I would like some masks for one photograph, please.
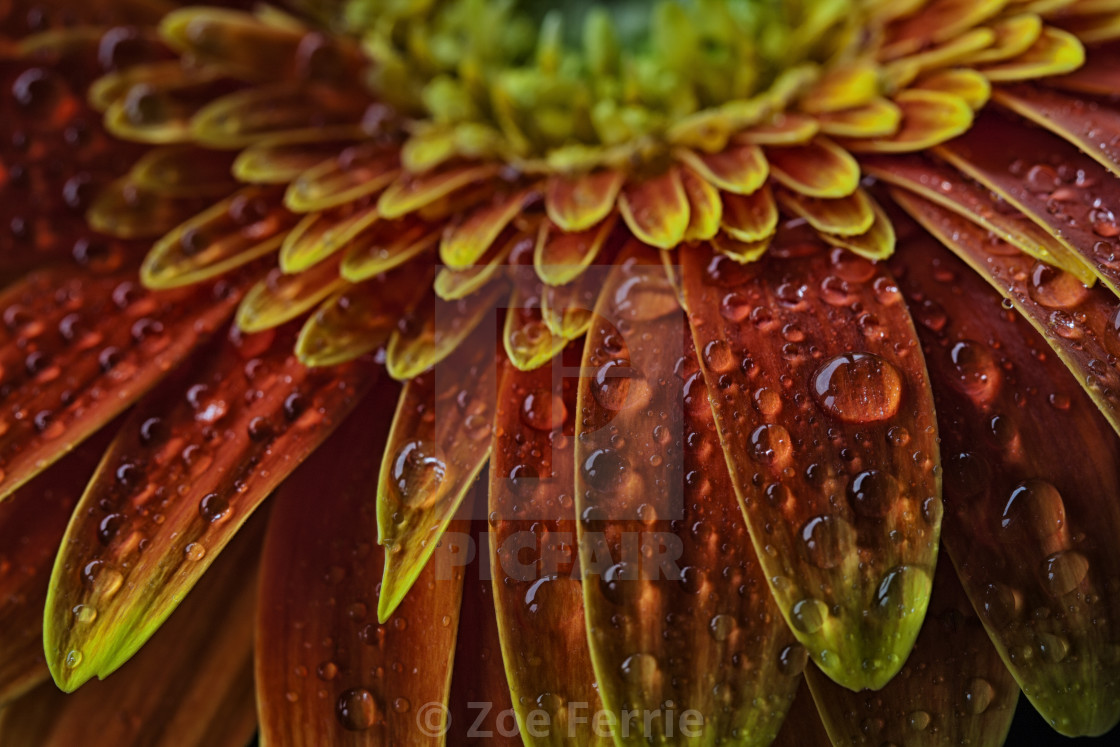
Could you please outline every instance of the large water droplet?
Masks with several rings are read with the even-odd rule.
[[[823,515],[810,519],[801,529],[801,539],[804,544],[805,552],[811,563],[822,569],[830,569],[839,565],[853,545],[853,533],[851,525],[840,517],[831,515]]]
[[[645,653],[636,653],[626,658],[620,666],[620,671],[625,681],[635,684],[641,683],[648,684],[653,682],[659,671],[659,666],[655,657]]]
[[[876,470],[868,470],[857,474],[848,487],[849,502],[856,514],[868,518],[881,518],[887,515],[899,496],[898,482],[890,474]]]
[[[790,615],[793,627],[805,634],[812,634],[818,631],[823,625],[828,613],[827,606],[823,601],[812,598],[807,598],[799,601],[793,605]]]
[[[587,482],[592,488],[602,491],[615,491],[622,487],[626,480],[629,464],[625,458],[612,449],[606,448],[594,450],[585,460],[582,469]]]
[[[340,695],[336,704],[336,716],[340,724],[346,729],[352,731],[362,731],[370,728],[377,721],[379,714],[379,709],[373,695],[368,689],[358,687],[346,690]]]
[[[1032,269],[1028,290],[1031,297],[1041,305],[1051,308],[1067,308],[1078,305],[1088,296],[1089,290],[1073,275],[1038,261]]]
[[[414,440],[408,442],[402,447],[393,463],[391,473],[391,485],[399,502],[406,506],[423,509],[434,505],[442,495],[448,483],[446,479],[448,468],[435,445],[428,441]]]
[[[960,340],[950,348],[949,355],[956,374],[950,381],[954,387],[978,403],[992,402],[998,392],[1002,377],[999,367],[987,346],[971,340]]]
[[[1014,488],[1004,509],[1001,520],[1004,541],[1019,542],[1045,539],[1060,531],[1065,526],[1065,510],[1064,503],[1058,490],[1047,481],[1032,479],[1023,482]]]
[[[521,415],[523,422],[530,427],[536,430],[548,432],[561,427],[567,415],[563,399],[558,395],[543,389],[528,393],[522,402]]]
[[[825,361],[818,370],[811,385],[811,393],[821,408],[830,415],[844,422],[863,423],[885,420],[895,415],[901,400],[903,383],[901,374],[892,364],[876,355],[868,353],[846,353]]]
[[[1086,577],[1089,566],[1089,561],[1084,555],[1075,551],[1062,551],[1051,555],[1044,561],[1042,569],[1042,579],[1048,590],[1054,597],[1061,597],[1075,590]]]
[[[775,424],[765,424],[755,429],[751,435],[751,454],[756,460],[781,467],[788,463],[792,452],[792,443],[790,434],[783,426]]]

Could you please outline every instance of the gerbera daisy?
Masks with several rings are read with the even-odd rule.
[[[1120,106],[1120,3],[1116,0],[624,0],[600,3],[529,0],[291,0],[284,5],[179,6],[162,0],[0,1],[0,498],[0,744],[245,745],[371,744],[1002,744],[1021,693],[1058,734],[1103,736],[1120,720]]]

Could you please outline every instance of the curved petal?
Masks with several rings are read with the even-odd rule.
[[[1003,313],[1001,296],[959,260],[925,234],[907,239],[897,261],[902,289],[915,307],[936,398],[945,464],[945,508],[943,541],[991,638],[1030,700],[1055,728],[1066,734],[1101,734],[1120,720],[1120,678],[1114,654],[1120,641],[1120,601],[1110,588],[1120,569],[1115,540],[1120,532],[1120,441],[1058,357],[1049,353],[1045,342],[1016,315]]]
[[[427,566],[416,588],[386,624],[377,624],[376,611],[385,553],[374,541],[376,494],[374,487],[399,385],[386,378],[367,395],[337,432],[283,485],[274,498],[262,563],[261,589],[256,619],[256,681],[264,742],[273,746],[308,745],[439,744],[435,736],[418,732],[416,717],[421,708],[447,703],[450,665],[458,625],[464,568],[441,556]]]
[[[919,631],[929,596],[940,525],[940,483],[932,398],[912,324],[890,277],[881,269],[841,250],[826,251],[810,237],[785,228],[762,261],[743,266],[698,247],[683,254],[682,286],[692,329],[728,464],[756,549],[781,612],[819,666],[835,681],[853,689],[882,687],[901,668]]]
[[[306,369],[292,355],[293,334],[271,331],[255,336],[221,340],[191,366],[147,396],[122,427],[78,505],[56,559],[46,606],[45,649],[52,674],[62,690],[71,691],[95,675],[105,677],[123,664],[167,618],[267,494],[317,446],[350,410],[371,379],[372,361],[358,361],[331,369]],[[89,623],[76,620],[72,611],[79,603],[97,613]]]
[[[579,552],[591,655],[605,707],[613,715],[615,741],[620,745],[675,738],[734,739],[747,744],[768,744],[776,734],[796,687],[799,668],[783,668],[783,652],[795,645],[767,589],[762,568],[751,549],[722,456],[705,385],[697,367],[685,320],[658,256],[634,244],[608,275],[584,349],[575,424],[576,510],[579,515]],[[736,661],[751,662],[750,668],[734,666]]]

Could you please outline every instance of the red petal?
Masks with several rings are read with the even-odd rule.
[[[449,669],[458,623],[463,571],[441,557],[428,565],[415,589],[387,624],[377,624],[377,606],[385,552],[374,542],[376,496],[373,490],[388,432],[398,386],[387,377],[368,394],[352,416],[278,491],[268,529],[257,618],[256,679],[263,739],[272,745],[438,744],[437,739],[422,740],[416,719],[426,707],[447,702]]]
[[[545,206],[550,219],[566,232],[584,231],[601,222],[612,210],[624,179],[624,174],[617,170],[607,170],[574,178],[555,176],[549,180],[545,197]]]
[[[4,373],[4,403],[12,417],[0,424],[0,496],[11,492],[119,414],[175,367],[231,313],[242,288],[225,282],[201,288],[160,293],[141,288],[132,269],[98,275],[76,268],[35,273],[0,294],[0,305],[7,325],[0,332],[0,368]],[[245,276],[235,279],[244,287]]]
[[[141,403],[123,426],[79,504],[55,564],[47,606],[45,645],[52,673],[62,689],[72,690],[94,675],[105,677],[125,662],[161,624],[261,501],[322,441],[350,409],[371,379],[372,361],[362,360],[331,369],[307,369],[292,354],[293,334],[272,331],[218,343],[197,364],[158,389]],[[80,603],[97,611],[97,619],[87,625],[75,622],[71,610]]]
[[[801,641],[829,676],[852,689],[883,686],[901,667],[920,628],[930,588],[940,522],[937,449],[932,400],[912,325],[889,276],[872,264],[840,250],[825,251],[809,237],[786,228],[763,260],[744,267],[699,247],[684,254],[682,277],[685,301],[731,473],[759,556],[779,607]]]
[[[1007,664],[1039,711],[1063,733],[1100,734],[1120,720],[1120,678],[1114,652],[1120,641],[1120,598],[1110,590],[1120,571],[1120,556],[1115,547],[1120,525],[1120,441],[1061,361],[1023,320],[1001,308],[1001,298],[985,281],[923,233],[906,240],[894,263],[900,270],[900,284],[916,311],[936,398],[945,464],[945,544],[982,619]]]

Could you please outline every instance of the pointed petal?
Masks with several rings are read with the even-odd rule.
[[[595,304],[601,289],[600,284],[601,279],[596,272],[585,272],[571,284],[562,286],[545,286],[541,298],[541,312],[543,320],[554,335],[558,335],[569,341],[577,339],[585,333],[591,321]]]
[[[76,270],[48,270],[29,276],[0,294],[0,306],[9,322],[0,334],[0,367],[4,372],[3,408],[10,415],[0,425],[0,496],[6,496],[125,410],[183,360],[230,315],[247,278],[208,287],[164,293],[148,291],[135,284],[135,271],[130,269],[100,276]]]
[[[567,232],[548,221],[542,223],[534,250],[533,260],[535,269],[542,282],[552,286],[564,285],[574,281],[593,263],[617,224],[617,213],[612,213],[600,224],[579,232]]]
[[[383,217],[390,219],[398,218],[420,209],[472,184],[486,184],[498,174],[498,167],[493,164],[483,164],[454,167],[421,175],[402,175],[381,194],[377,204],[378,210]]]
[[[462,299],[482,289],[506,269],[511,255],[528,256],[530,249],[536,246],[540,232],[509,228],[492,244],[486,254],[479,258],[477,262],[462,269],[455,269],[445,266],[440,269],[436,276],[433,287],[436,294],[441,300],[450,301]]]
[[[919,311],[920,328],[937,402],[945,465],[945,545],[989,634],[1030,700],[1053,726],[1065,734],[1101,734],[1120,720],[1120,675],[1116,667],[1120,602],[1109,590],[1120,569],[1114,541],[1120,530],[1120,441],[1058,357],[1048,354],[1045,342],[1019,317],[1002,311],[1000,294],[928,236],[919,233],[904,241],[896,265],[907,267],[899,283]]]
[[[535,273],[527,272],[525,267],[515,270],[517,277],[507,307],[503,330],[503,346],[510,363],[520,370],[529,371],[544,365],[553,359],[563,348],[567,341],[563,336],[555,335],[544,321],[541,306],[544,285],[536,277]]]
[[[377,540],[385,547],[386,559],[377,615],[382,622],[390,618],[424,569],[444,532],[489,456],[496,389],[494,323],[489,314],[486,322],[431,369],[409,378],[401,393],[380,470],[377,493]]]
[[[682,183],[679,170],[674,166],[661,175],[626,184],[621,193],[618,203],[619,212],[635,237],[651,246],[664,249],[673,249],[682,241],[690,223],[690,210],[688,196]]]
[[[1100,285],[1088,289],[1071,275],[1034,261],[970,223],[935,205],[903,192],[895,192],[894,200],[1002,294],[1034,327],[1073,373],[1116,431],[1120,434],[1120,375],[1113,350],[1120,347],[1116,342],[1116,297]]]
[[[870,229],[875,219],[871,197],[862,189],[858,189],[848,197],[832,199],[824,199],[807,197],[796,192],[780,191],[778,196],[784,207],[794,215],[804,218],[816,231],[846,236],[862,234]]]
[[[451,269],[466,269],[484,256],[511,221],[522,213],[529,202],[540,198],[529,189],[511,194],[496,195],[492,203],[475,209],[462,223],[445,233],[440,245],[440,260]]]
[[[363,361],[328,370],[303,368],[291,353],[292,335],[269,332],[217,342],[194,366],[164,384],[138,405],[109,449],[76,510],[55,563],[46,608],[45,647],[51,672],[60,688],[70,692],[95,675],[103,678],[121,666],[159,627],[268,493],[305,458],[349,411],[370,380],[373,362]],[[81,603],[97,611],[96,619],[86,624],[75,620],[72,610]]]
[[[430,224],[416,216],[408,215],[403,218],[392,220],[376,220],[371,226],[352,238],[341,265],[340,274],[351,282],[360,282],[403,265],[434,247],[439,239],[441,226]]]
[[[623,711],[645,714],[661,711],[670,700],[678,712],[697,711],[708,740],[735,738],[747,744],[767,744],[773,739],[796,689],[800,668],[782,669],[782,651],[794,644],[766,587],[764,573],[753,552],[734,495],[684,317],[656,254],[632,248],[608,275],[584,351],[575,426],[576,510],[580,518],[579,545],[590,650],[605,707],[620,721],[614,737],[619,744],[646,743],[651,728],[655,741],[690,727],[673,714],[649,726],[639,721],[637,727]],[[655,295],[666,300],[654,305],[647,300]],[[750,668],[734,666],[735,661],[750,661]]]
[[[566,232],[577,232],[587,230],[604,220],[612,211],[625,178],[623,171],[610,169],[576,177],[554,176],[549,179],[545,194],[545,207],[550,220]]]
[[[387,187],[400,174],[399,149],[375,143],[362,143],[345,149],[336,156],[308,169],[299,175],[288,187],[284,200],[287,209],[300,213],[324,210],[351,202],[360,198],[375,195]]]
[[[848,152],[830,140],[818,136],[809,144],[786,147],[769,147],[766,152],[774,178],[785,187],[810,197],[827,198],[837,198],[849,196],[858,186],[860,176],[859,165]]]
[[[994,63],[1012,59],[1026,52],[1040,37],[1043,30],[1043,22],[1039,16],[1029,13],[1023,13],[998,20],[989,26],[997,35],[992,45],[969,56],[966,61],[970,66],[986,63]]]
[[[744,242],[729,235],[721,233],[712,240],[712,248],[717,252],[730,258],[739,263],[749,263],[758,260],[769,248],[773,235],[767,236],[762,239],[750,242]]]
[[[710,239],[719,231],[723,208],[719,190],[687,166],[680,169],[682,184],[689,199],[689,224],[684,237],[685,241],[704,240]]]
[[[370,101],[360,90],[333,88],[321,85],[274,84],[235,92],[212,101],[196,112],[190,121],[190,137],[201,144],[218,149],[241,149],[264,137],[302,141],[321,128],[358,122]]]
[[[350,245],[349,255],[357,251],[350,243],[377,223],[379,216],[375,208],[364,201],[304,216],[285,236],[281,245],[278,260],[280,268],[286,273],[297,273],[305,271]]]
[[[725,232],[733,238],[746,243],[759,242],[773,235],[778,221],[778,209],[769,185],[765,185],[754,193],[747,195],[724,193],[721,226]]]
[[[468,342],[469,336],[490,318],[496,305],[508,292],[508,284],[502,277],[474,294],[456,301],[448,301],[438,298],[430,287],[422,298],[412,306],[389,340],[386,352],[386,366],[390,375],[399,381],[408,381],[438,364]]]
[[[1057,240],[1052,234],[1017,211],[1001,210],[986,189],[969,180],[953,168],[919,155],[888,156],[868,156],[861,160],[861,164],[867,173],[881,180],[904,188],[955,212],[1016,246],[1022,251],[1074,274],[1084,283],[1092,284],[1096,277],[1092,268],[1082,257]]]
[[[211,100],[236,89],[235,84],[216,69],[188,69],[178,61],[139,66],[110,74],[91,86],[90,101],[95,108],[104,110],[103,125],[107,131],[121,139],[152,144],[186,143],[192,139],[191,118]]]
[[[1093,102],[1089,106],[1083,99],[1036,87],[1017,85],[997,88],[994,95],[997,102],[1042,127],[1047,128],[1097,161],[1115,175],[1120,176],[1120,111],[1104,102]]]
[[[903,120],[903,111],[896,103],[884,98],[878,98],[863,107],[818,115],[821,130],[824,134],[837,137],[856,138],[889,138],[897,133]]]
[[[183,223],[157,241],[145,258],[141,271],[141,280],[147,287],[164,289],[188,285],[216,277],[277,250],[287,232],[295,225],[297,218],[281,206],[279,190],[273,187],[249,186]]]
[[[438,744],[437,738],[418,731],[416,719],[419,709],[446,703],[462,591],[463,569],[442,556],[428,565],[414,591],[386,625],[376,622],[376,609],[385,553],[374,541],[376,494],[373,490],[399,386],[386,378],[363,399],[350,419],[278,490],[269,522],[256,624],[256,680],[264,742],[279,747],[299,745]]]
[[[819,131],[819,124],[816,118],[795,112],[783,112],[766,124],[756,125],[741,134],[740,139],[744,142],[765,146],[783,146],[802,145],[808,143]]]
[[[185,145],[154,148],[138,160],[129,172],[129,181],[139,189],[163,196],[183,198],[198,197],[223,197],[233,192],[237,186],[229,172],[233,160],[231,154]]]
[[[246,333],[254,333],[277,327],[302,315],[347,284],[338,274],[338,261],[320,263],[309,271],[294,275],[285,275],[279,268],[275,268],[249,290],[238,309],[236,319],[237,326]]]
[[[952,94],[936,91],[911,89],[897,93],[893,99],[902,111],[902,121],[898,131],[889,137],[844,141],[844,145],[853,152],[900,153],[920,151],[946,141],[968,130],[973,120],[973,109],[962,99]]]
[[[896,90],[904,88],[924,73],[960,65],[979,51],[989,48],[994,42],[996,37],[995,32],[985,27],[974,28],[948,40],[909,56],[894,60],[883,66],[884,87],[888,90]]]
[[[325,301],[303,324],[296,346],[296,353],[302,363],[309,366],[330,366],[349,361],[384,345],[398,326],[402,309],[410,308],[431,281],[431,269],[419,264],[406,266],[366,282],[348,286]]]
[[[258,184],[288,184],[305,172],[364,138],[361,128],[344,127],[326,128],[305,139],[298,140],[264,137],[238,153],[232,167],[234,177],[243,182]]]
[[[917,635],[928,601],[940,525],[939,473],[931,397],[913,327],[889,276],[880,268],[841,250],[824,251],[804,234],[779,234],[776,245],[760,262],[742,267],[699,248],[685,252],[682,275],[684,295],[729,467],[755,545],[781,612],[827,676],[852,689],[882,687],[901,667]]]
[[[947,40],[973,28],[995,15],[1006,5],[1007,0],[934,0],[923,4],[917,12],[895,21],[886,30],[888,40],[880,53],[886,59],[912,53],[931,44]]]
[[[940,147],[937,152],[963,173],[975,179],[998,194],[1087,261],[1099,278],[1115,291],[1120,290],[1120,266],[1108,259],[1111,242],[1102,240],[1120,235],[1120,221],[1108,206],[1120,205],[1120,181],[1075,147],[1039,128],[1016,125],[1001,117],[989,115],[980,117],[973,129],[953,142]],[[1022,159],[1022,154],[1039,154],[1038,158]],[[990,147],[992,142],[1001,143],[999,148]]]
[[[44,747],[147,745],[154,747],[241,747],[251,738],[257,719],[252,694],[252,618],[256,597],[256,580],[262,523],[258,520],[245,531],[206,575],[192,594],[137,656],[106,681],[90,683],[76,694],[64,695],[48,683],[0,713],[0,739],[5,744],[32,744]]]
[[[526,372],[504,365],[497,403],[494,451],[491,461],[489,510],[494,602],[505,670],[522,733],[530,745],[565,744],[572,738],[580,744],[611,745],[610,737],[597,737],[589,720],[568,719],[570,703],[594,713],[602,709],[587,642],[580,577],[576,565],[576,512],[574,504],[574,420],[577,411],[575,377],[562,377],[557,365]],[[546,709],[548,728],[530,732],[528,720],[536,709]]]
[[[1026,80],[1072,72],[1082,66],[1085,60],[1084,48],[1078,38],[1068,32],[1046,25],[1038,39],[1026,52],[1004,62],[982,67],[979,71],[992,82],[1008,82]]]
[[[797,104],[801,111],[812,114],[830,113],[863,106],[873,99],[879,92],[879,79],[877,66],[871,61],[864,59],[836,66],[815,83]]]
[[[748,195],[754,192],[764,184],[769,174],[769,165],[761,148],[753,144],[733,144],[717,153],[711,154],[682,149],[674,153],[677,159],[688,166],[710,183],[724,192]]]
[[[954,96],[964,101],[974,111],[981,109],[989,100],[991,93],[991,84],[983,75],[973,70],[965,69],[950,69],[938,71],[922,78],[910,87],[915,90],[940,92]]]
[[[835,743],[848,744],[871,738],[878,742],[920,746],[925,745],[963,744],[996,747],[1003,744],[1012,721],[1019,692],[1017,683],[1004,666],[963,591],[949,560],[945,557],[939,563],[926,622],[902,673],[878,692],[852,692],[834,684],[812,667],[805,674],[829,734]]]
[[[50,567],[69,518],[80,494],[107,445],[109,433],[85,443],[56,466],[23,487],[0,506],[0,627],[5,633],[0,639],[0,708],[48,677],[42,646],[42,607],[46,598]]]
[[[856,235],[821,233],[821,237],[831,245],[846,249],[867,259],[877,261],[889,257],[894,250],[895,244],[895,235],[893,225],[890,219],[874,199],[868,196],[868,201],[874,216],[872,226],[864,233]]]

